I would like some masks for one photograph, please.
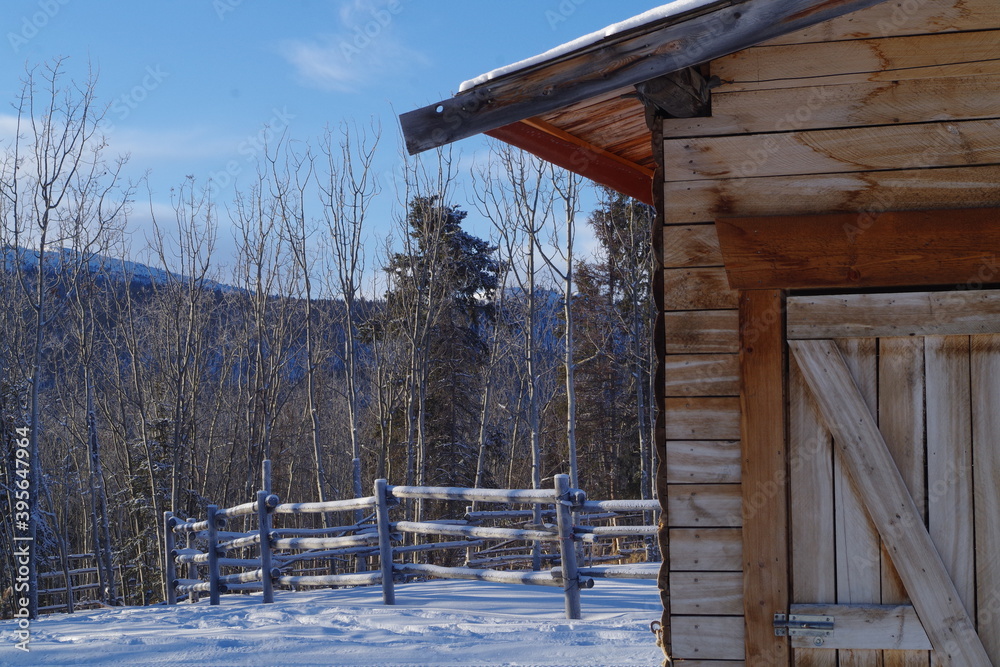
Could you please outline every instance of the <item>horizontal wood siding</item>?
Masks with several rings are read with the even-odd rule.
[[[674,572],[669,576],[672,595],[672,612],[678,615],[741,615],[743,611],[743,585],[742,574],[738,572]]]
[[[679,312],[668,312],[664,314],[664,322],[667,354],[682,354],[701,353],[706,354],[721,353],[736,354],[738,350],[738,314],[736,310],[717,310],[713,311]]]
[[[669,462],[666,481],[671,484],[699,484],[708,483],[727,484],[740,482],[741,470],[740,444],[738,440],[722,441],[695,441],[673,440],[666,443],[666,457]]]
[[[693,354],[689,355],[671,355],[666,360],[666,395],[674,397],[679,396],[730,396],[738,394],[739,384],[739,372],[737,355],[729,354]]]
[[[695,529],[679,528],[670,530],[671,548],[670,553],[672,571],[702,572],[717,571],[737,572],[741,570],[742,552],[742,543],[741,530],[737,528],[717,528]]]
[[[906,210],[981,207],[1000,204],[1000,103],[1000,35],[997,2],[889,3],[868,10],[884,25],[857,33],[865,39],[850,38],[850,28],[818,27],[807,35],[749,49],[711,62],[711,72],[724,81],[713,93],[713,116],[701,119],[675,119],[664,121],[665,189],[665,223],[691,226],[723,216],[765,216],[841,212],[858,213],[862,232],[873,220],[862,211]],[[829,28],[839,41],[814,41]],[[858,15],[839,20],[842,26],[857,24]]]
[[[939,0],[892,0],[887,2],[797,31],[770,41],[768,45],[849,40],[878,37],[975,30],[986,28],[1000,28],[1000,5],[993,0],[961,0],[957,2],[943,2]]]
[[[685,665],[689,664],[687,660],[697,658],[730,660],[743,658],[744,630],[743,619],[738,616],[676,616],[673,620],[673,659],[684,660]]]
[[[668,486],[667,514],[669,525],[679,527],[738,527],[742,525],[742,502],[741,486],[737,484],[712,484],[686,485],[672,485]]]

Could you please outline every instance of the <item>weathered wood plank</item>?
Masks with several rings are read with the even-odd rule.
[[[738,350],[738,312],[734,310],[716,310],[710,311],[670,312],[664,313],[665,349],[667,354],[729,353],[734,355]]]
[[[673,484],[726,483],[740,483],[741,453],[739,440],[729,441],[666,441],[666,483]]]
[[[669,530],[670,548],[670,571],[692,571],[696,572],[719,571],[741,572],[742,566],[742,531],[738,528],[721,528],[687,529],[678,528]]]
[[[1000,120],[995,119],[790,132],[774,134],[672,139],[665,142],[664,177],[669,181],[737,179],[796,175],[827,174],[886,170],[1000,164]]]
[[[865,509],[860,490],[851,478],[840,451],[835,447],[834,469],[837,581],[838,602],[878,604],[880,600],[880,577],[881,555],[879,536]],[[875,412],[877,404],[877,341],[872,339],[839,340],[839,346],[851,376],[871,412]],[[839,656],[842,667],[880,667],[881,655],[876,652],[863,650],[843,650]]]
[[[842,16],[772,40],[761,46],[861,39],[894,36],[1000,28],[1000,6],[993,0],[896,0]]]
[[[868,82],[835,85],[820,78],[811,86],[713,94],[713,111],[710,117],[666,120],[663,125],[665,137],[671,138],[764,133],[867,126],[995,118],[1000,100],[1000,74],[970,77],[949,77]]]
[[[884,338],[879,340],[878,409],[878,424],[894,462],[922,518],[926,520],[926,505],[925,482],[926,473],[924,416],[924,339],[920,337]],[[908,604],[909,598],[890,556],[883,547],[882,556],[882,605]],[[884,667],[929,667],[930,655],[925,651],[902,650],[884,654]]]
[[[1000,664],[1000,491],[1000,445],[1000,339],[1000,335],[971,337],[971,378],[975,505],[976,555],[979,633],[994,664]]]
[[[741,485],[737,484],[684,484],[680,485],[668,485],[667,504],[667,522],[670,527],[738,527],[742,525],[742,502]]]
[[[739,368],[737,355],[731,354],[715,355],[667,355],[665,359],[665,390],[667,396],[737,396],[739,392]]]
[[[882,71],[944,65],[959,62],[970,62],[996,59],[1000,48],[1000,29],[967,32],[920,35],[794,45],[763,46],[744,50],[712,62],[712,74],[726,81],[749,81],[753,82],[830,76],[848,73]]]
[[[671,599],[671,613],[675,615],[739,615],[743,613],[743,604],[742,599],[743,583],[742,574],[738,572],[671,572],[670,577]]]
[[[866,72],[858,72],[814,78],[786,79],[755,82],[723,82],[712,94],[728,94],[741,92],[782,90],[790,88],[811,88],[815,86],[837,86],[866,83],[883,83],[897,81],[929,80],[958,77],[968,78],[1000,74],[1000,58],[973,62],[960,62],[941,65],[898,70]]]
[[[735,216],[802,215],[844,212],[858,213],[858,226],[864,231],[881,211],[891,210],[949,209],[1000,205],[1000,190],[995,186],[1000,180],[1000,166],[987,165],[974,167],[929,169],[907,169],[894,171],[736,179],[665,182],[664,216],[667,223],[689,223]]]
[[[973,507],[972,428],[970,388],[969,337],[965,336],[925,337],[928,519],[929,532],[958,591],[966,610],[971,613],[976,609],[975,546]],[[944,663],[934,657],[932,665],[944,667]]]
[[[949,576],[895,465],[870,410],[861,395],[842,356],[833,341],[791,341],[790,345],[816,401],[823,419],[834,434],[836,446],[852,478],[860,489],[867,509],[889,551],[935,650],[957,664],[990,667],[991,662]]]
[[[737,293],[730,288],[725,269],[720,267],[664,269],[664,310],[669,311],[713,310],[737,308]]]
[[[740,292],[740,373],[742,382],[740,397],[743,462],[742,477],[744,584],[744,607],[746,622],[746,659],[753,664],[759,662],[777,666],[790,663],[790,653],[787,638],[776,637],[773,628],[774,613],[784,613],[788,606],[788,525],[784,378],[785,358],[784,325],[781,315],[785,297],[777,289]]]
[[[686,397],[686,398],[665,398],[666,436],[668,440],[735,440],[740,438],[740,406],[739,399],[734,397]]]
[[[791,599],[793,603],[833,603],[837,601],[836,572],[835,507],[834,501],[832,437],[823,425],[800,372],[794,360],[790,360],[788,387],[789,415],[789,470],[791,538]],[[796,648],[793,641],[793,658],[797,667],[837,667],[837,653]]]
[[[828,295],[802,297],[790,297],[787,302],[788,339],[816,339],[858,337],[957,335],[1000,333],[1000,290],[957,290],[946,292],[923,292],[888,294]]]
[[[900,285],[904,286],[959,284],[975,280],[990,280],[1000,269],[995,261],[996,249],[1000,247],[1000,210],[988,208],[940,211],[888,211],[860,222],[857,214],[732,218],[719,219],[716,224],[730,284],[741,289],[782,288],[858,288]]]
[[[717,660],[739,660],[744,658],[744,625],[742,617],[726,616],[713,617],[707,616],[675,616],[671,618],[673,646],[673,659],[684,660],[686,665],[688,659]]]
[[[663,228],[663,265],[668,268],[703,267],[720,266],[723,262],[716,230],[712,224],[697,225],[667,226]]]
[[[832,636],[824,639],[823,652],[833,649],[878,649],[899,651],[932,649],[930,642],[913,607],[909,605],[848,605],[792,604],[790,613],[810,615],[827,615],[835,617],[835,630]],[[792,647],[813,648],[812,638],[792,638]],[[896,656],[886,653],[885,657],[888,662]],[[925,651],[922,655],[925,664],[928,658]]]

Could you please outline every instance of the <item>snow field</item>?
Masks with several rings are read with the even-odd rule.
[[[53,665],[118,666],[257,667],[312,665],[410,667],[424,666],[559,667],[625,667],[658,665],[662,657],[648,626],[660,617],[660,602],[654,581],[597,580],[595,588],[583,591],[583,620],[565,620],[561,589],[461,581],[433,581],[396,585],[397,606],[382,606],[380,587],[293,592],[277,591],[275,604],[263,605],[259,595],[223,595],[221,605],[211,608],[206,599],[194,605],[116,608],[46,616],[31,625],[31,653],[15,650],[11,621],[0,623],[0,665],[14,667]]]

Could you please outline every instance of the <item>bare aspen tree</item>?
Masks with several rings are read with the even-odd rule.
[[[16,104],[16,129],[12,144],[7,147],[0,182],[5,247],[13,249],[18,287],[28,300],[32,337],[22,359],[29,376],[26,420],[29,427],[31,502],[29,533],[37,549],[43,476],[40,443],[42,432],[40,384],[47,353],[43,336],[60,315],[65,301],[49,298],[55,289],[71,289],[89,265],[90,257],[105,230],[120,217],[130,196],[118,186],[123,160],[110,162],[103,157],[105,145],[97,129],[102,116],[96,106],[93,78],[80,85],[65,82],[60,59],[49,65],[29,71]],[[38,590],[36,562],[32,558],[29,575],[31,614],[37,614]],[[75,245],[77,251],[62,252],[62,248]]]
[[[342,358],[345,368],[349,434],[352,458],[352,491],[355,498],[364,496],[362,472],[360,425],[361,363],[358,337],[359,317],[358,301],[365,268],[364,235],[370,203],[380,191],[372,166],[380,136],[380,128],[374,125],[369,132],[344,125],[336,142],[330,130],[325,134],[321,147],[328,167],[319,181],[324,215],[328,233],[326,237],[336,291],[343,308],[342,326],[345,340]],[[362,521],[364,512],[358,509],[355,516],[356,521]]]
[[[512,274],[526,302],[523,342],[526,376],[527,429],[530,441],[532,488],[541,488],[542,474],[541,420],[542,402],[537,340],[538,310],[538,271],[536,259],[540,245],[540,235],[550,219],[553,201],[544,163],[521,151],[504,144],[494,147],[495,161],[488,170],[481,172],[477,190],[480,212],[490,220],[497,232],[505,256],[512,259],[519,254],[523,257],[523,264],[511,268]],[[533,545],[533,569],[539,570],[541,566],[540,542]],[[541,507],[535,505],[533,523],[541,524]]]
[[[574,359],[574,314],[573,310],[575,245],[576,237],[576,216],[579,211],[581,177],[550,164],[549,174],[553,191],[556,195],[563,219],[563,233],[553,230],[550,239],[551,252],[545,252],[539,245],[539,252],[549,269],[557,278],[562,290],[564,328],[563,354],[566,406],[566,432],[570,482],[571,488],[579,488],[577,453],[576,422],[577,416],[575,380],[576,363]]]
[[[246,346],[244,367],[240,375],[245,435],[245,494],[254,491],[262,459],[273,459],[272,445],[275,425],[279,418],[281,409],[290,397],[286,367],[293,342],[301,328],[293,302],[284,296],[292,293],[299,276],[288,241],[281,233],[281,205],[271,191],[270,175],[262,168],[249,187],[238,194],[231,217],[235,229],[237,250],[236,281],[243,292],[235,298],[243,309],[241,341]],[[275,155],[281,144],[277,149],[265,147],[265,155]]]
[[[214,206],[208,189],[197,189],[190,178],[177,192],[173,202],[174,220],[170,233],[153,217],[152,250],[165,276],[162,281],[151,281],[161,309],[160,318],[165,347],[156,351],[163,361],[161,369],[166,375],[165,380],[170,389],[168,402],[160,398],[159,405],[169,404],[171,469],[170,482],[170,511],[180,512],[183,508],[182,490],[187,487],[186,466],[190,466],[194,442],[195,414],[199,407],[201,367],[205,352],[204,331],[213,255],[216,239],[216,224]]]
[[[315,485],[318,501],[326,502],[329,481],[325,470],[317,390],[317,376],[320,363],[319,343],[316,329],[314,301],[316,293],[313,274],[317,264],[313,246],[317,241],[317,227],[307,215],[305,202],[307,189],[313,177],[313,155],[295,153],[286,144],[280,163],[277,155],[267,157],[271,195],[274,199],[291,254],[297,269],[298,280],[295,289],[303,307],[303,322],[305,341],[306,410],[309,420],[309,437],[315,469]],[[331,518],[324,514],[324,521],[329,527]]]
[[[441,314],[445,299],[446,280],[441,280],[447,258],[441,236],[445,230],[442,221],[456,174],[450,152],[439,150],[434,155],[434,160],[414,158],[407,162],[403,193],[404,216],[397,221],[404,249],[395,256],[402,261],[390,266],[392,277],[398,289],[396,306],[403,317],[403,335],[407,343],[409,355],[406,410],[407,428],[407,484],[426,484],[427,462],[427,405],[431,358],[430,344],[432,331]],[[416,503],[416,520],[421,521],[424,504],[422,499]]]

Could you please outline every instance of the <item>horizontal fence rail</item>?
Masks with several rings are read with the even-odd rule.
[[[395,583],[411,577],[468,580],[554,587],[563,589],[568,619],[581,617],[580,590],[593,587],[595,578],[656,579],[658,564],[600,565],[596,563],[621,560],[641,549],[623,549],[617,541],[643,540],[648,553],[656,525],[591,525],[599,521],[638,520],[660,510],[657,500],[621,500],[589,501],[583,491],[569,488],[568,475],[556,475],[551,489],[480,489],[420,486],[393,486],[376,479],[372,497],[320,502],[282,503],[277,495],[260,490],[255,501],[223,509],[209,505],[205,519],[183,519],[168,512],[164,514],[168,602],[175,605],[182,596],[193,602],[207,592],[211,604],[219,604],[219,594],[263,590],[264,602],[272,602],[274,585],[295,589],[314,587],[381,586],[385,605],[395,604]],[[498,510],[476,510],[466,506],[463,518],[416,521],[390,521],[390,510],[411,499],[506,505]],[[343,524],[326,527],[272,527],[273,516],[322,515],[324,524],[336,513],[354,513]],[[586,545],[613,540],[615,553],[585,556]],[[439,564],[464,557],[464,567],[402,561],[433,553]],[[425,543],[424,536],[459,538]],[[254,523],[257,529],[240,532],[234,529]],[[533,570],[506,568],[535,565]],[[550,563],[549,569],[538,569],[540,563]],[[494,527],[483,522],[507,523]],[[198,572],[207,568],[207,580]],[[354,571],[336,572],[353,566]],[[516,505],[533,506],[516,510]]]

